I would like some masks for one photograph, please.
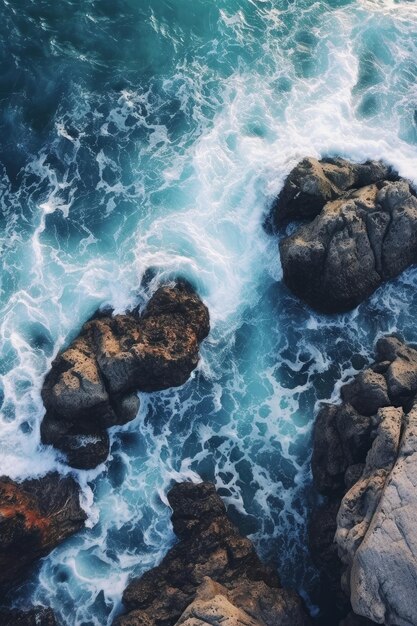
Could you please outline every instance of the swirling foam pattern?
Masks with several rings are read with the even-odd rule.
[[[0,130],[0,243],[2,266],[0,289],[1,411],[0,472],[16,477],[34,476],[56,467],[69,471],[52,449],[39,447],[39,426],[43,413],[39,390],[54,354],[75,336],[83,322],[100,306],[110,305],[120,312],[145,297],[140,281],[147,267],[156,269],[156,280],[181,274],[192,280],[210,307],[213,328],[197,372],[182,389],[143,396],[138,418],[127,427],[114,429],[109,462],[92,473],[78,472],[90,527],[54,551],[15,600],[19,605],[35,601],[51,605],[66,626],[109,626],[120,608],[121,594],[129,575],[138,575],[158,562],[174,540],[164,495],[172,479],[214,479],[243,532],[251,534],[262,554],[276,563],[285,581],[309,596],[313,571],[306,552],[306,514],[314,496],[309,469],[311,427],[317,405],[366,363],[379,334],[400,329],[408,340],[417,341],[417,271],[413,268],[350,314],[328,318],[312,313],[286,291],[281,282],[277,244],[261,227],[266,211],[292,166],[302,157],[339,154],[353,159],[384,158],[417,183],[417,4],[403,0],[135,0],[22,0],[18,3],[0,0]]]

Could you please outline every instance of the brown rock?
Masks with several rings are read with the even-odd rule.
[[[46,555],[60,543],[83,527],[86,516],[79,503],[79,487],[71,477],[62,478],[56,472],[40,478],[17,483],[6,477],[0,478],[0,587],[7,587],[17,582],[23,578],[32,564],[38,559]]]
[[[136,392],[157,391],[184,384],[198,363],[199,355],[199,344],[209,333],[209,317],[207,308],[187,284],[181,282],[173,286],[160,287],[150,300],[144,314],[140,316],[137,311],[122,315],[98,315],[84,325],[79,336],[70,346],[56,357],[43,385],[42,396],[47,411],[41,426],[41,437],[44,444],[53,445],[66,454],[70,466],[85,469],[95,467],[107,458],[109,447],[109,441],[106,429],[112,426],[126,423],[136,416],[139,406]]]
[[[370,416],[375,415],[379,408],[390,405],[391,403],[388,393],[388,389],[386,379],[381,373],[377,373],[369,368],[358,374],[351,383],[342,387],[341,394],[344,401],[352,405],[357,412],[365,416]]]
[[[365,186],[385,180],[392,180],[397,178],[390,168],[379,162],[370,161],[363,164],[355,164],[342,159],[323,159],[319,161],[313,158],[305,158],[291,171],[277,200],[273,207],[273,218],[276,226],[286,221],[313,218],[318,215],[326,203],[339,197],[348,190]]]
[[[172,517],[174,528],[180,540],[168,553],[159,566],[148,572],[141,578],[131,582],[124,592],[123,601],[128,613],[115,620],[118,626],[174,626],[184,613],[187,621],[190,613],[185,610],[195,601],[200,587],[208,576],[214,584],[219,583],[227,589],[227,594],[210,606],[198,604],[202,612],[209,610],[221,616],[221,611],[231,611],[230,604],[237,610],[247,614],[252,619],[262,619],[261,626],[269,626],[274,615],[279,615],[284,619],[285,610],[288,616],[282,625],[303,626],[309,623],[300,599],[291,592],[281,589],[277,576],[260,561],[251,542],[239,534],[236,528],[227,517],[225,507],[211,483],[194,484],[184,483],[174,486],[168,496],[173,512]],[[219,595],[217,586],[214,596]]]

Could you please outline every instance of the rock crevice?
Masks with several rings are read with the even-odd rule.
[[[109,450],[108,428],[128,422],[136,417],[139,406],[138,391],[148,392],[161,390],[184,384],[199,361],[199,344],[209,333],[209,316],[207,308],[192,289],[185,282],[179,282],[174,285],[159,288],[149,302],[144,314],[140,315],[136,310],[124,315],[98,315],[84,325],[79,335],[70,346],[56,357],[44,382],[42,396],[46,411],[41,427],[41,436],[43,444],[51,444],[65,453],[69,464],[80,469],[88,469],[96,466],[107,458]]]
[[[182,483],[173,487],[167,497],[173,510],[172,522],[179,541],[168,553],[160,565],[129,584],[122,597],[127,613],[116,620],[115,626],[204,626],[208,624],[216,626],[306,626],[310,623],[301,600],[294,591],[282,588],[277,575],[260,561],[251,542],[240,534],[227,516],[225,506],[211,483],[194,484]]]
[[[397,276],[408,267],[417,262],[417,197],[408,182],[401,179],[382,163],[353,164],[341,159],[318,161],[310,158],[304,160],[291,172],[273,209],[273,218],[276,225],[295,220],[313,220],[298,227],[295,232],[280,241],[280,253],[285,283],[296,295],[318,311],[334,313],[351,310],[369,296],[384,282]]]
[[[328,554],[334,585],[336,576],[341,577],[341,587],[349,597],[355,612],[373,622],[393,626],[415,626],[417,621],[417,536],[415,525],[417,514],[417,350],[394,336],[379,339],[376,348],[376,362],[362,372],[350,383],[341,389],[342,404],[323,407],[316,420],[312,462],[313,474],[317,488],[329,498],[317,515],[322,517],[328,515],[332,532],[327,535],[322,549]],[[313,522],[311,529],[313,547],[321,539]],[[338,566],[335,546],[340,560]]]

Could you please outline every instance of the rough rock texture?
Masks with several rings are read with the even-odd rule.
[[[116,620],[117,626],[173,626],[178,623],[188,626],[198,626],[202,624],[235,626],[306,626],[309,622],[300,599],[294,592],[281,588],[278,578],[271,569],[261,563],[251,542],[239,534],[236,528],[227,517],[225,507],[212,484],[208,483],[195,484],[183,483],[173,487],[168,496],[173,512],[172,519],[174,530],[180,540],[168,553],[159,566],[148,572],[141,578],[131,582],[124,592],[123,601],[128,612]]]
[[[6,588],[22,579],[31,565],[39,558],[46,555],[65,539],[83,527],[86,516],[79,503],[79,487],[71,477],[62,478],[56,472],[40,478],[17,483],[6,477],[0,478],[0,588]]]
[[[185,282],[171,286],[160,287],[151,299],[144,314],[140,315],[136,310],[125,315],[99,315],[84,325],[80,334],[70,346],[56,357],[44,382],[42,397],[47,411],[41,426],[42,443],[53,445],[66,453],[69,464],[76,468],[85,469],[95,467],[107,458],[109,447],[107,428],[130,421],[136,416],[139,405],[137,391],[156,391],[184,384],[197,364],[199,357],[199,344],[209,333],[209,317],[207,308],[191,288]]]
[[[319,214],[326,203],[338,198],[351,189],[356,189],[385,180],[398,180],[397,176],[391,169],[381,162],[370,161],[363,164],[354,164],[340,158],[319,160],[312,158],[305,158],[291,171],[286,180],[283,188],[273,207],[273,218],[276,225],[289,221],[314,218]]]
[[[342,389],[343,404],[324,407],[317,418],[314,435],[314,449],[312,461],[313,474],[317,488],[330,497],[321,510],[321,517],[329,516],[328,526],[336,528],[335,539],[342,568],[341,585],[350,598],[354,612],[376,623],[398,626],[415,626],[417,622],[417,486],[417,351],[393,336],[380,339],[376,347],[377,361]],[[329,533],[323,538],[323,533],[313,521],[311,527],[312,543],[320,553],[334,556],[335,545]],[[329,557],[330,573],[337,571],[337,563]],[[328,563],[322,562],[321,566],[325,571]]]
[[[384,282],[397,276],[408,267],[417,262],[417,199],[409,184],[404,180],[393,180],[394,176],[387,167],[380,163],[371,162],[366,164],[354,165],[340,159],[322,162],[307,158],[291,172],[277,203],[276,214],[281,220],[307,218],[314,218],[311,222],[301,226],[292,234],[280,241],[280,253],[285,283],[295,294],[315,309],[328,313],[347,311],[352,309],[369,296]]]
[[[0,609],[0,622],[1,626],[56,626],[55,616],[51,609],[36,608],[26,612],[13,610],[9,611]]]

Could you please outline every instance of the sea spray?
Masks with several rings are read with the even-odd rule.
[[[198,370],[182,389],[141,396],[141,408],[135,422],[111,431],[111,458],[96,471],[76,473],[84,489],[83,503],[90,513],[88,528],[46,558],[15,602],[51,604],[61,621],[69,626],[110,625],[120,608],[121,595],[129,576],[140,574],[158,563],[174,539],[165,494],[171,480],[214,480],[242,532],[250,534],[265,557],[275,562],[284,582],[295,586],[308,596],[314,574],[306,549],[306,518],[313,498],[309,465],[311,426],[319,401],[337,397],[337,388],[368,361],[377,336],[400,329],[408,341],[415,341],[416,271],[412,268],[350,314],[331,317],[315,315],[282,286],[277,243],[262,227],[265,215],[291,167],[303,156],[340,155],[356,160],[381,157],[417,183],[415,100],[417,11],[412,3],[380,0],[311,2],[221,0],[217,2],[156,2],[141,0],[100,7],[92,0],[76,10],[64,0],[57,8],[22,2],[18,13],[10,4],[2,3],[2,47],[13,50],[13,70],[32,97],[24,99],[13,89],[14,76],[1,75],[2,84],[12,95],[1,117],[3,134],[0,206],[2,263],[1,288],[1,471],[14,477],[33,476],[57,467],[62,472],[70,470],[51,448],[39,448],[39,426],[43,413],[39,388],[55,354],[76,335],[84,322],[98,307],[111,305],[118,313],[146,300],[159,281],[182,275],[192,281],[210,308],[212,327]],[[156,272],[148,288],[141,281],[148,267]]]

